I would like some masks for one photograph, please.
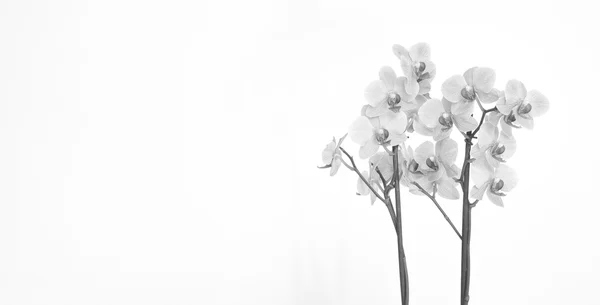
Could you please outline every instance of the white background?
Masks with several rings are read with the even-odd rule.
[[[380,202],[371,207],[367,198],[355,196],[356,176],[342,168],[335,178],[318,169],[322,149],[332,136],[342,136],[364,103],[363,90],[384,64],[400,70],[390,46],[429,42],[438,71],[431,95],[439,96],[442,81],[475,65],[493,67],[497,72],[499,89],[512,77],[549,96],[551,111],[537,121],[535,130],[517,132],[519,149],[510,164],[520,172],[520,185],[507,197],[504,210],[482,201],[473,211],[471,304],[599,304],[600,269],[597,134],[600,123],[598,88],[599,51],[597,10],[585,1],[363,1],[57,1],[4,1],[0,2],[0,304],[399,304],[396,241],[388,213]],[[459,304],[460,242],[430,201],[404,193],[403,217],[412,304]],[[442,205],[460,227],[460,203],[445,201]]]

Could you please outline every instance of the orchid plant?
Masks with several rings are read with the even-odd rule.
[[[403,305],[409,304],[408,274],[403,242],[401,199],[401,189],[405,188],[412,194],[425,196],[432,201],[461,241],[461,305],[469,303],[471,211],[485,197],[493,204],[504,207],[504,197],[516,186],[518,179],[515,171],[506,164],[516,150],[516,142],[513,131],[523,128],[532,130],[535,119],[549,110],[549,100],[537,90],[528,91],[519,80],[510,80],[502,90],[495,88],[496,76],[494,70],[486,67],[474,67],[467,70],[461,75],[453,75],[443,82],[441,88],[442,98],[430,97],[431,84],[436,74],[436,66],[431,60],[431,52],[428,43],[419,43],[407,49],[399,45],[394,45],[392,50],[398,59],[403,76],[398,76],[392,67],[386,66],[380,69],[378,79],[368,84],[364,92],[367,104],[362,107],[360,116],[353,121],[346,134],[337,141],[333,139],[322,152],[323,169],[329,169],[330,175],[334,176],[342,165],[358,176],[356,195],[369,196],[372,205],[378,200],[386,206],[397,236],[401,300]],[[462,199],[462,227],[460,233],[438,202],[439,197],[449,200]],[[347,136],[359,146],[358,157],[367,161],[366,170],[359,170],[355,159],[342,145]],[[458,156],[458,143],[450,137],[455,129],[465,141],[464,158],[460,169],[455,163]],[[421,143],[409,143],[414,134],[426,139]]]

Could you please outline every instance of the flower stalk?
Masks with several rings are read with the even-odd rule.
[[[471,149],[473,145],[472,141],[483,124],[487,114],[491,112],[498,111],[496,107],[489,109],[484,109],[477,97],[477,103],[482,111],[481,119],[478,126],[474,131],[466,133],[465,142],[465,149],[463,165],[461,172],[461,176],[459,180],[463,194],[462,211],[461,266],[461,305],[467,305],[469,301],[470,273],[470,250],[471,228],[471,209],[476,205],[478,201],[471,203],[469,200],[469,194],[471,158]]]
[[[396,209],[396,221],[397,225],[396,228],[398,248],[399,264],[400,285],[402,305],[409,305],[409,293],[408,274],[404,249],[402,232],[401,209],[400,182],[400,177],[401,175],[399,163],[399,156],[398,145],[393,146],[393,159],[395,199]]]
[[[468,162],[472,145],[471,139],[474,135],[470,132],[466,134],[470,137],[465,139],[465,156],[462,171],[463,175],[461,179],[461,184],[463,196],[462,224],[461,267],[461,305],[467,305],[469,300],[470,267],[470,249],[471,227],[471,204],[469,201],[469,194],[470,162]]]

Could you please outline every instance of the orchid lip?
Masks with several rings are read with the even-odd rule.
[[[433,156],[426,159],[426,165],[435,171],[436,171],[440,168],[439,167]]]
[[[391,107],[389,108],[400,107],[398,106],[402,99],[401,99],[400,95],[393,91],[390,91],[387,96],[387,104]]]
[[[532,105],[530,104],[522,104],[518,107],[517,112],[518,114],[525,115],[529,113],[532,109]]]
[[[468,85],[462,89],[461,92],[461,96],[467,100],[474,100],[475,98],[475,92],[473,87]]]
[[[507,161],[504,158],[498,155],[492,154],[492,157],[496,160],[500,162],[504,163]]]
[[[410,172],[414,174],[419,173],[418,166],[419,168],[419,164],[414,160],[411,160],[411,161],[408,166],[409,173]]]
[[[515,114],[511,111],[508,116],[507,114],[504,118],[505,123],[510,126],[515,128],[519,128],[523,127],[519,125],[514,123],[516,120]]]
[[[382,128],[375,130],[375,137],[378,143],[381,144],[385,144],[389,136],[389,131],[386,129]]]
[[[426,67],[425,63],[421,62],[418,62],[414,64],[414,66],[415,74],[419,75],[423,72],[425,71]]]
[[[505,196],[506,194],[500,190],[504,187],[504,182],[502,179],[498,178],[494,178],[490,186],[490,190],[494,195],[501,196]]]
[[[450,114],[444,112],[438,119],[438,122],[444,127],[446,127],[443,129],[448,129],[452,127],[453,126],[453,122],[451,118]]]

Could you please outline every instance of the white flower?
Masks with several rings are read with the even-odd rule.
[[[382,115],[391,110],[392,111],[397,112],[402,108],[410,109],[415,107],[414,102],[415,95],[411,95],[406,92],[406,83],[407,79],[404,77],[396,77],[396,74],[392,68],[387,66],[385,66],[380,69],[379,75],[380,79],[370,83],[365,90],[364,95],[369,104],[366,108],[365,115],[369,117],[376,117]]]
[[[459,199],[459,194],[456,188],[456,184],[452,178],[459,174],[459,169],[454,163],[456,159],[458,150],[458,144],[453,140],[449,138],[445,138],[435,144],[435,150],[433,142],[428,141],[424,142],[415,149],[414,160],[416,164],[412,163],[408,165],[409,171],[414,173],[418,171],[424,175],[417,182],[427,191],[433,190],[433,184],[437,184],[438,194],[444,198],[451,199]]]
[[[451,103],[445,99],[441,101],[437,99],[430,99],[422,105],[418,112],[419,119],[416,124],[422,124],[425,126],[420,126],[415,129],[427,135],[432,135],[435,141],[438,141],[449,136],[454,125],[461,131],[464,132],[470,131],[476,128],[478,124],[469,112],[459,113],[454,113],[451,109]]]
[[[473,67],[465,72],[463,75],[455,75],[446,80],[442,85],[442,93],[444,97],[453,104],[452,109],[454,113],[472,112],[475,100],[478,96],[482,103],[492,103],[499,99],[499,91],[493,88],[496,77],[494,70],[483,67]]]
[[[398,145],[406,140],[405,130],[407,123],[406,115],[402,112],[392,112],[390,111],[380,116],[373,118],[369,118],[361,116],[355,120],[349,128],[348,134],[352,140],[360,146],[359,157],[365,159],[374,155],[378,150],[380,145],[389,145],[393,146]]]
[[[401,61],[401,67],[407,79],[407,84],[406,89],[409,94],[418,94],[422,95],[428,93],[431,87],[431,80],[435,77],[436,71],[436,66],[431,60],[431,51],[429,45],[425,43],[419,43],[414,45],[408,50],[400,45],[394,45],[392,49],[394,53]]]
[[[482,158],[491,168],[497,168],[502,163],[506,162],[516,151],[516,141],[514,137],[498,130],[498,128],[489,122],[485,122],[481,127],[478,136],[478,140],[477,144],[473,146],[471,153],[471,157],[477,159]]]
[[[336,145],[335,136],[333,139],[325,148],[322,153],[322,160],[325,165],[323,168],[330,166],[330,176],[334,176],[337,172],[342,162],[342,157],[341,152],[339,148],[344,140],[346,136],[345,134]]]
[[[496,168],[492,170],[485,164],[478,164],[484,162],[483,158],[474,162],[471,172],[474,184],[470,192],[470,196],[481,201],[485,192],[489,200],[496,205],[502,207],[504,206],[502,198],[504,196],[516,186],[518,181],[518,177],[515,171],[504,164],[501,164]]]
[[[497,109],[503,114],[505,115],[505,122],[509,125],[518,128],[521,126],[531,130],[534,125],[533,118],[538,117],[546,113],[549,108],[549,102],[547,98],[538,91],[535,90],[527,91],[523,83],[517,80],[512,80],[507,83],[504,93],[504,96],[499,99],[496,105]]]

